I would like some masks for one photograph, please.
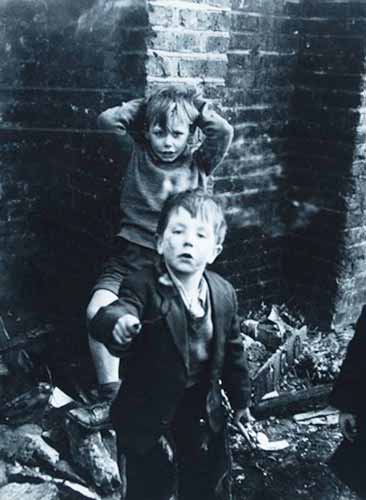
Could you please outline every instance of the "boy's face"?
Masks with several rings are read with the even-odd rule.
[[[163,235],[158,237],[157,248],[159,254],[163,256],[168,267],[179,277],[183,278],[198,273],[202,274],[205,269],[206,265],[213,262],[222,249],[222,246],[217,243],[212,221],[203,220],[201,216],[194,217],[185,209],[181,207],[172,212]]]
[[[176,115],[171,115],[167,121],[167,125],[164,129],[157,123],[150,125],[146,135],[147,138],[155,155],[163,162],[169,163],[173,162],[182,154],[186,147],[188,139],[190,135],[190,125],[188,120],[182,120]]]

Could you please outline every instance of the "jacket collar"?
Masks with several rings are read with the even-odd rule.
[[[178,290],[167,274],[166,268],[160,266],[159,273],[157,277],[157,289],[161,299],[162,309],[167,311],[165,318],[168,328],[179,351],[182,356],[184,364],[188,372],[189,369],[189,349],[187,333],[187,320],[184,308],[184,304]]]
[[[157,266],[157,288],[162,300],[162,309],[168,311],[165,317],[168,327],[176,345],[182,356],[186,368],[189,369],[189,351],[187,327],[187,318],[185,313],[184,304],[179,292],[169,276],[166,276],[167,271],[163,263]],[[216,377],[215,369],[219,358],[222,354],[225,342],[224,325],[226,320],[225,315],[227,311],[227,304],[228,298],[223,294],[221,282],[216,274],[206,270],[204,276],[207,283],[210,296],[213,326],[214,327],[213,338],[212,378]]]

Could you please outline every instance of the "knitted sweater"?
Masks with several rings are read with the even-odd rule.
[[[143,131],[142,109],[145,102],[141,99],[136,99],[116,107],[108,109],[99,116],[98,123],[101,128],[113,131],[123,138],[132,139],[132,151],[128,162],[126,174],[123,179],[120,202],[121,214],[121,228],[118,235],[136,244],[149,248],[155,249],[155,233],[160,212],[165,201],[169,195],[189,189],[200,187],[205,189],[207,184],[207,178],[223,159],[231,143],[233,135],[233,128],[206,103],[201,107],[197,125],[202,131],[205,137],[200,146],[195,150],[189,143],[181,156],[173,162],[169,163],[163,162],[155,156],[144,139]]]

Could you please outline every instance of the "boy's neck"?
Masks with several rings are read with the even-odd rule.
[[[203,275],[203,271],[192,274],[176,274],[170,267],[166,266],[170,275],[175,279],[179,281],[179,282],[184,288],[187,294],[197,294]]]

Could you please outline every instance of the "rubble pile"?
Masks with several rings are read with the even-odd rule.
[[[87,402],[83,393],[77,389],[78,377],[70,377],[75,379],[75,391],[80,397],[76,398],[70,397],[54,384],[52,371],[45,362],[40,361],[39,353],[47,348],[48,335],[54,333],[50,325],[29,329],[26,334],[11,336],[7,328],[4,320],[0,317],[0,491],[0,500],[17,500],[22,497],[31,500],[70,500],[98,499],[119,500],[122,486],[116,460],[115,432],[108,429],[102,432],[89,431],[78,427],[68,416],[71,409]],[[74,367],[71,361],[66,371],[72,371]]]
[[[272,451],[267,451],[259,446],[247,447],[246,437],[236,432],[232,433],[231,447],[234,459],[234,493],[238,499],[253,500],[355,500],[359,497],[335,477],[328,466],[328,461],[342,439],[338,424],[338,411],[328,405],[328,397],[344,356],[347,345],[354,332],[352,327],[340,332],[322,332],[315,328],[308,328],[302,315],[290,313],[286,306],[263,306],[242,321],[243,339],[247,346],[251,372],[254,383],[254,396],[255,404],[252,410],[256,417],[251,433],[267,436],[269,443],[273,445]],[[293,343],[293,334],[301,336],[300,343]],[[287,447],[276,447],[286,439]]]
[[[66,394],[55,384],[53,374],[49,367],[37,362],[37,353],[44,348],[43,339],[53,331],[49,326],[32,330],[30,335],[12,339],[5,327],[4,321],[0,321],[0,491],[0,500],[17,500],[22,497],[31,500],[73,500],[84,499],[117,500],[125,488],[125,482],[118,472],[114,431],[110,429],[97,432],[80,427],[70,416],[73,409],[89,402],[79,385],[80,378],[71,376],[77,396]],[[231,428],[232,445],[236,461],[234,472],[237,487],[248,491],[258,479],[262,486],[266,474],[258,464],[262,461],[270,469],[269,453],[274,461],[279,453],[285,453],[288,461],[292,451],[299,445],[298,436],[305,425],[331,425],[335,428],[337,417],[326,405],[332,381],[339,371],[346,343],[334,333],[324,334],[317,331],[309,331],[302,316],[291,314],[284,305],[268,307],[264,306],[241,321],[242,338],[247,351],[254,392],[252,412],[258,420],[246,429]],[[292,419],[290,434],[284,425],[288,418]],[[244,455],[246,462],[245,471],[239,462]],[[71,363],[65,369],[66,373],[74,368]]]
[[[120,499],[121,482],[116,461],[115,436],[112,430],[100,432],[87,431],[77,427],[75,423],[68,418],[67,413],[70,404],[60,408],[53,407],[49,400],[44,400],[43,409],[32,404],[31,397],[36,397],[33,390],[33,395],[27,394],[30,405],[23,408],[23,418],[11,417],[4,407],[0,407],[1,420],[8,422],[0,425],[0,499],[25,498],[30,500],[45,499]],[[26,419],[33,423],[20,423],[25,417],[26,412]]]
[[[322,332],[315,328],[308,329],[302,314],[292,314],[283,303],[282,305],[263,306],[257,311],[241,322],[243,340],[247,351],[254,391],[253,400],[255,404],[253,410],[256,417],[264,418],[273,415],[279,416],[303,411],[320,409],[327,406],[332,385],[339,372],[347,344],[352,335],[352,329],[341,333],[329,332]]]

